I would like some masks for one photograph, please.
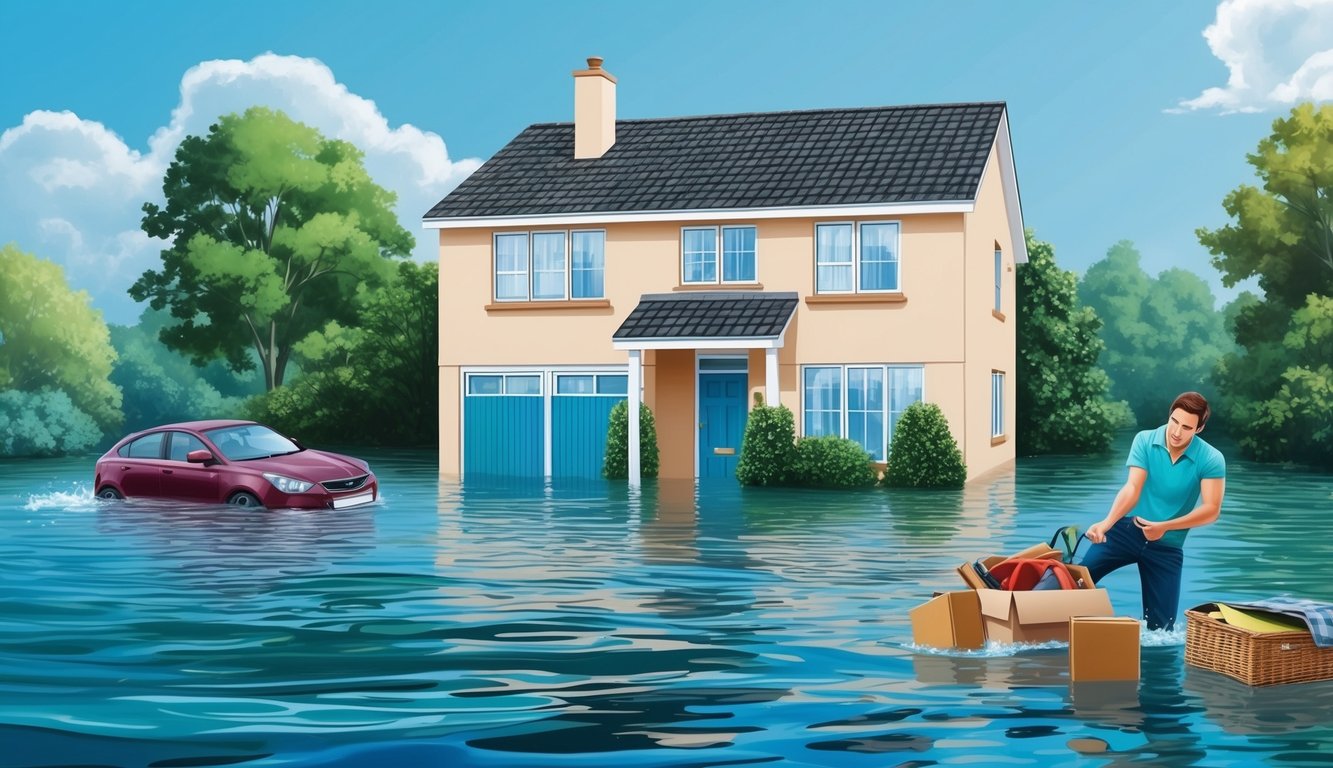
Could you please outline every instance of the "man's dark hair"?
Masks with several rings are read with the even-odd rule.
[[[1196,432],[1202,430],[1210,416],[1210,407],[1205,397],[1199,392],[1184,392],[1175,398],[1168,413],[1172,413],[1177,409],[1181,409],[1198,417]]]

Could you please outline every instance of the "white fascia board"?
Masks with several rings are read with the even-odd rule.
[[[437,218],[422,220],[424,229],[496,228],[502,227],[591,226],[624,223],[687,221],[753,220],[816,217],[837,217],[844,218],[951,213],[972,213],[975,208],[975,200],[828,206],[798,206],[761,208],[712,209],[620,212],[585,212],[564,214]]]
[[[1021,207],[1021,202],[1019,196],[1006,108],[1002,113],[994,143],[998,157],[1002,190],[1006,205],[1007,219],[1015,249],[1015,263],[1027,263],[1028,259]],[[973,197],[979,198],[981,189],[986,180],[986,170],[984,168]]]
[[[1015,251],[1015,263],[1028,263],[1028,256],[1021,204],[1006,107],[1002,114],[997,136],[997,141],[1004,197]]]
[[[662,350],[679,349],[712,350],[757,349],[780,348],[784,345],[781,337],[766,337],[762,338],[708,338],[637,339],[613,341],[613,348],[619,350]]]

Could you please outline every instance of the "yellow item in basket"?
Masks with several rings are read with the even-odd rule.
[[[1236,608],[1222,603],[1216,603],[1222,614],[1227,624],[1259,633],[1274,632],[1308,631],[1308,627],[1303,620],[1295,617],[1270,612]]]

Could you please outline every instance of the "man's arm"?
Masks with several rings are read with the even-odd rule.
[[[1155,540],[1167,531],[1193,528],[1210,524],[1216,521],[1220,515],[1220,508],[1224,494],[1225,478],[1207,478],[1202,480],[1200,486],[1201,496],[1199,505],[1189,513],[1173,520],[1140,525],[1149,541]]]
[[[1129,470],[1128,479],[1117,494],[1106,517],[1098,523],[1090,527],[1085,535],[1093,543],[1104,543],[1106,532],[1127,513],[1134,508],[1138,501],[1147,478],[1146,468],[1132,466]]]

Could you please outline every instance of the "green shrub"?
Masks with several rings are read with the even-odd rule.
[[[796,460],[794,414],[785,406],[769,406],[764,404],[762,393],[755,393],[755,406],[749,414],[742,441],[741,452],[736,471],[737,478],[742,485],[774,486],[786,484],[791,476]]]
[[[876,474],[870,462],[870,457],[862,446],[856,441],[831,435],[816,437],[804,437],[796,443],[796,457],[792,480],[795,484],[809,487],[842,489],[867,487],[875,484]]]
[[[48,389],[35,393],[12,390],[0,392],[0,457],[51,457],[84,452],[93,447],[102,435],[92,417],[74,405],[69,396],[64,391]]]
[[[961,488],[966,480],[966,468],[960,451],[950,431],[946,417],[937,404],[917,402],[905,409],[895,427],[884,477],[884,485],[894,487]]]
[[[603,471],[605,477],[611,479],[624,479],[628,477],[628,408],[627,401],[621,401],[614,406],[610,414]],[[640,403],[640,477],[656,477],[659,469],[659,456],[654,417],[647,405]]]

